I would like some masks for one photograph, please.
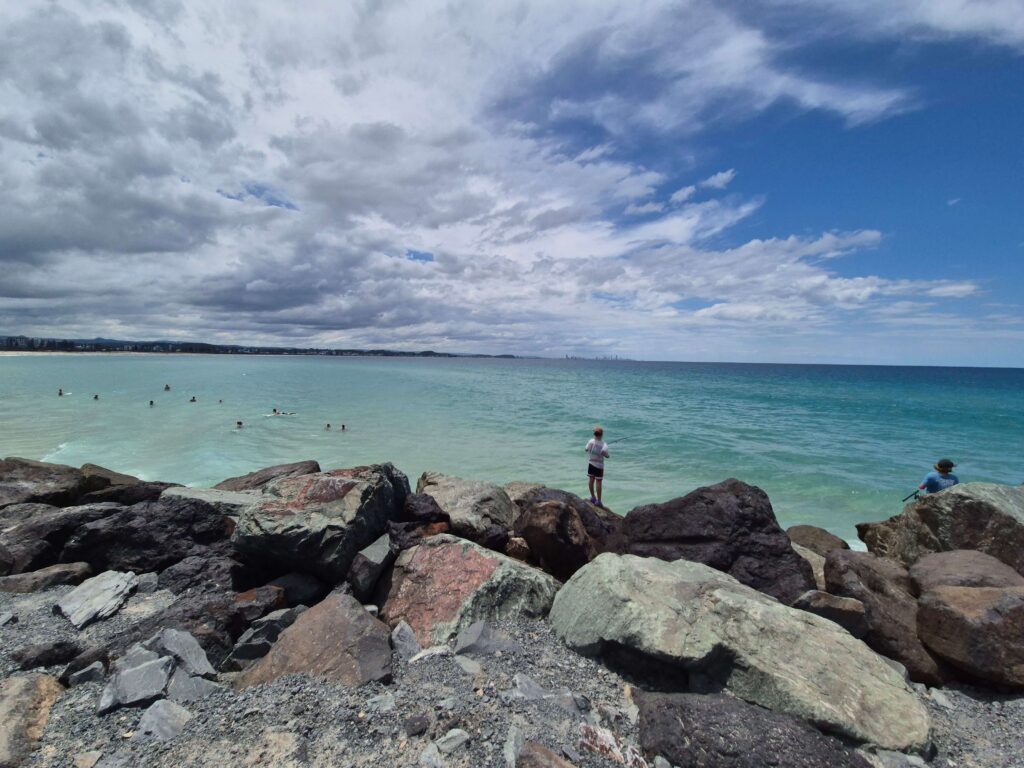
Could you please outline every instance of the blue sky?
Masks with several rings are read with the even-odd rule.
[[[818,0],[575,2],[308,2],[300,15],[279,3],[79,0],[56,4],[33,0],[0,9],[0,182],[7,204],[0,212],[0,332],[40,335],[157,338],[550,355],[616,355],[649,359],[994,365],[1024,365],[1024,0]]]

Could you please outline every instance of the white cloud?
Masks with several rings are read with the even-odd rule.
[[[953,207],[957,205],[961,202],[961,198],[958,197],[954,198],[948,199],[946,203],[948,207]]]
[[[214,341],[283,342],[557,354],[635,343],[650,356],[687,356],[697,333],[715,354],[738,341],[734,326],[755,337],[768,327],[829,329],[854,312],[862,319],[882,318],[885,305],[924,295],[933,303],[956,301],[979,291],[972,282],[908,281],[856,274],[856,254],[879,245],[880,233],[866,231],[749,240],[729,248],[717,242],[764,205],[759,197],[693,202],[694,185],[657,201],[674,178],[655,162],[631,160],[615,137],[641,129],[672,135],[685,155],[689,136],[772,107],[824,111],[851,124],[883,118],[909,107],[910,94],[892,86],[832,83],[785,63],[785,45],[719,4],[696,0],[534,2],[370,4],[313,0],[296,9],[272,2],[182,4],[169,0],[143,2],[39,1],[6,4],[0,11],[0,183],[6,194],[0,213],[0,328],[37,334],[204,338]],[[700,182],[707,189],[724,189],[736,174],[731,168]],[[607,334],[587,320],[594,305],[607,314]],[[848,256],[842,275],[827,266],[837,256]],[[586,132],[563,123],[565,117],[590,121]],[[432,253],[434,261],[409,260],[409,250]],[[613,82],[610,71],[636,74]]]
[[[700,182],[698,186],[709,189],[722,190],[726,188],[736,176],[735,169],[728,169],[714,174]]]

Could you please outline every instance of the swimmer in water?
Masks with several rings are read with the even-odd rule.
[[[220,399],[218,401],[219,404],[222,404],[224,400]]]
[[[244,427],[243,421],[238,420],[240,421],[236,421],[236,428],[239,429],[243,428],[243,425]]]
[[[331,429],[331,424],[329,423],[327,423],[324,429],[326,431],[330,431]]]
[[[169,384],[165,384],[164,389],[164,391],[169,391],[171,390],[171,386]]]
[[[154,402],[155,401],[151,400],[149,402],[149,407],[154,407]]]
[[[98,394],[94,394],[93,400],[97,400],[99,399],[99,395]]]
[[[341,426],[341,431],[346,431],[346,425],[343,423]]]
[[[189,402],[192,403],[198,402],[195,396],[193,395],[190,400]]]
[[[272,415],[276,416],[281,415],[281,414],[277,408],[276,407],[272,409]]]
[[[59,388],[58,392],[58,396],[62,397],[63,395],[64,397],[64,393],[62,388]]]

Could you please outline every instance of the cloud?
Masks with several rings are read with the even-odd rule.
[[[948,199],[946,203],[948,207],[953,207],[957,205],[961,202],[961,198],[958,197],[954,198]]]
[[[693,0],[537,2],[366,4],[311,0],[299,12],[278,3],[48,2],[29,0],[0,9],[0,186],[6,193],[0,212],[0,329],[38,334],[200,338],[228,342],[363,345],[550,354],[637,345],[659,356],[688,356],[700,337],[715,354],[740,338],[732,327],[756,337],[766,328],[835,328],[852,315],[883,323],[885,304],[925,296],[932,305],[967,300],[981,290],[971,282],[889,280],[858,271],[857,255],[878,246],[882,235],[870,230],[750,239],[751,219],[765,199],[735,194],[695,202],[696,185],[678,188],[678,167],[642,151],[645,137],[671,138],[678,158],[696,153],[692,138],[773,109],[821,112],[853,126],[910,109],[913,95],[896,85],[831,81],[791,63],[790,45],[722,4]],[[706,189],[724,190],[736,173],[730,168],[699,183]],[[594,328],[595,307],[608,322]]]
[[[716,173],[705,179],[697,184],[702,188],[721,190],[725,189],[735,177],[736,173],[734,169],[727,169]]]

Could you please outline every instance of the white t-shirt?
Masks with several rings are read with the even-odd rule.
[[[607,445],[604,441],[593,438],[587,444],[585,449],[588,454],[588,459],[590,464],[599,468],[603,468],[604,464],[604,458],[610,457],[607,447]]]

